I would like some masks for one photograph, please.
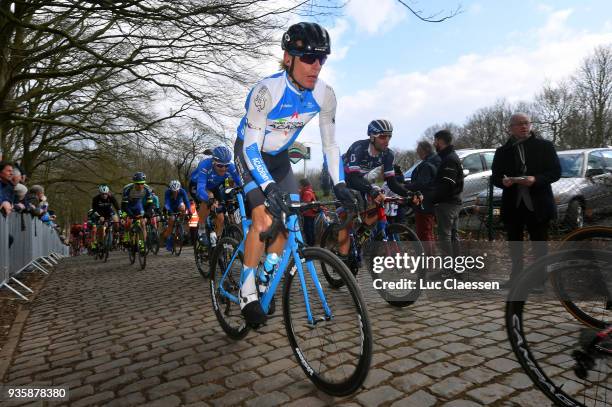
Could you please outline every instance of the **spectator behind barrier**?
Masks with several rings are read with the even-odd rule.
[[[11,164],[5,161],[0,161],[0,211],[6,215],[10,214],[13,210],[14,191],[12,182],[11,181],[13,174],[13,169]]]

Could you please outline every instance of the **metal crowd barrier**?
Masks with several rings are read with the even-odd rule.
[[[25,270],[37,270],[47,274],[47,268],[55,266],[60,258],[69,256],[69,247],[61,242],[58,235],[54,229],[28,214],[12,213],[7,217],[0,215],[0,288],[5,287],[22,299],[27,300],[26,296],[20,292],[17,288],[25,290],[29,293],[33,293],[31,289],[16,278]],[[8,244],[11,236],[13,244]],[[18,287],[11,286],[14,282]]]

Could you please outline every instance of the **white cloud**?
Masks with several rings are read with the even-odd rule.
[[[346,7],[346,13],[356,22],[358,29],[365,31],[370,34],[374,34],[388,30],[398,23],[405,19],[407,15],[405,8],[395,0],[379,0],[375,1],[367,0],[351,0]]]
[[[570,16],[574,11],[571,9],[565,9],[552,12],[549,16],[546,24],[541,28],[536,31],[541,41],[555,38],[562,38],[571,35],[571,30],[568,30],[565,23]]]

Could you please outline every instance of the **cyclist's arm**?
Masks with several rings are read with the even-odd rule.
[[[111,195],[111,203],[115,210],[119,211],[119,205],[114,195]]]
[[[207,183],[208,185],[208,171],[206,171],[203,164],[202,168],[199,167],[199,171],[197,185],[197,196],[201,201],[208,202]]]
[[[373,188],[369,181],[362,175],[357,172],[348,172],[346,175],[346,183],[349,188],[356,190],[363,193],[369,194],[372,192]]]
[[[243,156],[252,175],[256,183],[264,190],[268,185],[274,181],[265,164],[261,155],[261,151],[264,139],[267,115],[272,107],[272,97],[270,92],[266,85],[258,84],[252,91],[248,99],[245,130],[244,135]]]
[[[393,151],[389,150],[385,157],[383,164],[383,175],[388,186],[391,191],[399,195],[404,197],[408,196],[409,192],[406,188],[399,183],[395,177],[395,172],[393,166],[394,156]]]
[[[191,214],[191,210],[187,193],[182,187],[180,191],[180,192],[182,199],[183,203],[184,203],[188,214]]]
[[[171,192],[168,188],[165,192],[164,198],[164,208],[168,211],[170,212],[171,210],[170,202],[171,200]]]
[[[335,93],[331,87],[326,85],[326,91],[319,116],[319,122],[324,158],[330,175],[333,181],[334,185],[344,181],[344,172],[339,148],[335,138],[335,125],[336,105],[337,105]]]
[[[238,187],[238,186],[242,186],[242,181],[234,164],[232,163],[230,163],[229,168],[228,167],[231,177],[233,178],[235,186]]]

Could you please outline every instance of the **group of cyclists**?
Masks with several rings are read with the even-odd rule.
[[[161,235],[167,249],[171,249],[171,233],[177,213],[192,215],[189,195],[197,206],[199,235],[203,236],[207,217],[213,213],[214,233],[219,237],[223,234],[226,179],[231,179],[234,185],[242,187],[252,224],[245,240],[245,256],[240,298],[241,310],[248,323],[261,324],[267,319],[260,306],[255,278],[258,265],[266,248],[259,235],[269,229],[273,220],[289,214],[291,201],[299,201],[298,186],[289,159],[288,150],[308,122],[318,114],[324,161],[333,182],[333,192],[341,204],[340,213],[353,212],[383,202],[385,197],[381,189],[369,182],[365,176],[375,168],[382,167],[385,180],[392,192],[404,197],[410,196],[414,205],[420,204],[418,198],[397,181],[393,167],[394,153],[388,146],[393,133],[391,121],[380,119],[371,121],[367,128],[367,139],[354,142],[343,155],[335,139],[336,98],[332,88],[317,77],[331,50],[329,33],[317,23],[301,22],[290,27],[282,38],[283,70],[258,82],[249,92],[245,105],[246,113],[239,124],[233,152],[223,145],[207,151],[210,157],[203,159],[191,174],[187,192],[178,180],[170,181],[165,192],[164,208],[167,213],[167,224]],[[133,218],[141,218],[146,239],[146,221],[155,221],[159,208],[159,202],[142,171],[133,175],[132,182],[124,187],[120,206],[107,185],[100,185],[99,194],[94,197],[88,218],[99,241],[103,238],[95,227],[107,221],[113,223],[119,231],[120,213],[125,217],[125,228],[129,229]],[[351,224],[339,232],[338,256],[346,263],[349,247],[348,231]],[[285,241],[284,235],[280,234],[267,247],[267,252],[281,254]]]

